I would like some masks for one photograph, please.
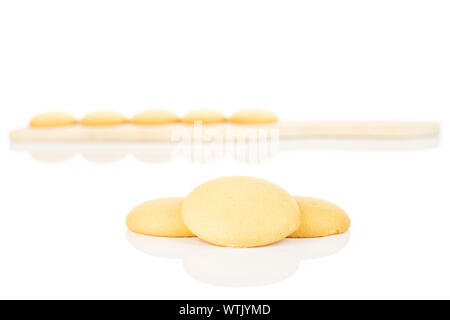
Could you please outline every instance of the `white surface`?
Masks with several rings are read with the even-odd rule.
[[[448,142],[450,51],[450,3],[446,1],[228,1],[90,1],[1,1],[0,6],[0,193],[0,298],[389,298],[450,298],[449,214],[448,187],[450,179]],[[248,106],[267,107],[285,119],[326,120],[441,120],[443,132],[439,148],[388,150],[359,150],[311,148],[287,150],[258,166],[239,162],[228,157],[211,164],[193,163],[184,157],[176,157],[168,163],[151,163],[138,161],[129,155],[117,162],[93,163],[78,156],[69,161],[52,164],[36,161],[25,153],[9,151],[8,130],[25,125],[34,113],[55,109],[72,112],[77,116],[98,109],[116,109],[129,115],[149,107],[169,108],[180,114],[197,107],[212,107],[227,113]],[[129,242],[124,221],[129,209],[150,198],[184,195],[201,182],[224,175],[251,175],[277,183],[293,194],[319,197],[335,202],[349,212],[352,221],[351,235],[347,245],[334,254],[310,260],[289,258],[290,249],[286,251],[286,269],[280,270],[281,281],[256,287],[226,287],[210,284],[193,275],[211,262],[220,248],[205,246],[188,260],[157,257],[136,250]],[[272,265],[277,269],[275,247],[268,247],[265,263],[255,251],[255,269],[262,273]],[[310,253],[310,243],[301,243]]]

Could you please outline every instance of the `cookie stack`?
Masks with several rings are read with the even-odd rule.
[[[165,198],[148,201],[134,208],[127,216],[126,223],[129,229],[137,233],[153,236],[176,237],[189,237],[196,236],[209,243],[220,246],[233,247],[256,247],[268,245],[279,241],[287,237],[296,238],[321,237],[342,233],[347,231],[350,225],[350,220],[347,214],[339,207],[327,201],[312,198],[292,196],[279,186],[261,179],[242,176],[216,178],[197,187],[186,198]]]

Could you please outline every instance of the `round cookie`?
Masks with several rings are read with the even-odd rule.
[[[63,126],[72,125],[77,122],[75,118],[71,115],[63,112],[49,112],[37,115],[31,119],[30,124],[31,127],[48,127]]]
[[[320,237],[343,233],[349,229],[350,224],[350,220],[346,212],[334,204],[327,201],[308,197],[301,197],[295,196],[294,198],[297,202],[300,210],[300,214],[302,223],[298,229],[288,237],[295,238],[303,238]]]
[[[234,123],[243,124],[258,124],[273,123],[278,121],[277,116],[272,112],[267,110],[261,109],[246,109],[235,112],[230,118],[229,121]]]
[[[139,125],[150,125],[163,124],[174,123],[178,121],[178,117],[176,115],[169,111],[157,109],[149,110],[136,114],[130,121],[131,123]]]
[[[238,247],[254,247],[267,245],[278,241],[288,236],[299,227],[300,217],[297,204],[293,197],[280,187],[264,180],[250,177],[235,176],[215,179],[207,182],[199,186],[188,195],[183,202],[182,209],[183,220],[188,228],[201,239],[210,243],[221,246]]]
[[[182,219],[181,212],[181,206],[184,198],[162,198],[145,202],[134,208],[128,215],[126,219],[126,223],[129,229],[134,232],[147,235],[169,237],[188,237],[195,236],[185,225]]]
[[[120,113],[116,112],[108,111],[97,111],[99,112],[94,112],[86,115],[81,121],[81,124],[88,126],[99,126],[118,125],[123,124],[127,122],[126,118]]]
[[[186,114],[181,120],[184,123],[192,124],[196,121],[200,121],[204,124],[211,124],[218,123],[226,121],[226,120],[225,116],[221,113],[217,111],[209,109],[200,109],[198,110],[192,111]]]

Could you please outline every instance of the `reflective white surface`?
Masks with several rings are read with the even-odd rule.
[[[199,281],[219,286],[234,287],[245,287],[272,284],[286,279],[293,275],[297,270],[301,260],[321,258],[335,253],[345,247],[350,237],[350,232],[334,236],[311,239],[286,239],[270,246],[254,248],[227,248],[210,245],[196,238],[169,238],[146,236],[127,231],[127,240],[135,248],[152,256],[167,258],[177,258],[182,259],[183,267],[187,274]]]
[[[450,221],[450,208],[448,200],[449,154],[445,136],[438,147],[401,150],[374,150],[306,149],[297,148],[281,151],[273,158],[259,164],[240,162],[228,157],[213,163],[198,163],[184,157],[174,157],[168,162],[141,162],[129,155],[117,162],[91,162],[77,156],[66,162],[40,162],[22,152],[10,151],[7,140],[3,143],[1,185],[4,196],[0,204],[0,243],[2,262],[0,266],[0,297],[73,298],[368,298],[448,297],[450,263],[448,229]],[[278,184],[293,194],[318,197],[332,201],[344,208],[352,218],[351,239],[347,242],[347,236],[316,239],[288,239],[272,246],[253,249],[222,248],[208,245],[197,239],[179,239],[157,238],[135,235],[126,231],[125,218],[129,210],[141,202],[158,197],[186,195],[195,186],[207,180],[225,175],[248,175],[263,178]]]
[[[273,144],[259,143],[201,143],[127,142],[112,143],[108,142],[94,142],[90,143],[82,142],[46,142],[24,143],[10,142],[10,151],[30,153],[37,161],[52,162],[69,161],[77,154],[81,154],[86,160],[94,162],[113,162],[122,160],[128,155],[132,155],[140,161],[151,163],[165,163],[179,157],[187,159],[195,163],[205,164],[218,162],[226,158],[230,158],[240,162],[255,164],[262,163],[276,157],[278,153],[299,150],[334,150],[357,151],[401,151],[439,148],[440,138],[441,137],[418,138],[390,139],[324,139],[320,138],[312,139],[283,139]]]

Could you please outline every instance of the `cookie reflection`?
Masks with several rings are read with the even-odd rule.
[[[142,162],[153,164],[162,164],[170,162],[174,157],[174,147],[169,143],[139,143],[141,144],[129,145],[128,151],[133,154],[136,159]]]
[[[304,150],[335,150],[360,151],[404,151],[437,148],[440,142],[439,137],[411,139],[290,139],[279,140],[268,138],[262,135],[259,139],[228,141],[224,142],[206,141],[154,142],[128,142],[118,143],[106,142],[102,143],[98,142],[44,143],[12,143],[10,147],[13,151],[29,152],[37,161],[54,162],[60,162],[70,160],[75,154],[82,154],[86,160],[98,163],[106,163],[120,161],[128,154],[132,154],[137,160],[151,164],[167,163],[176,158],[183,158],[194,163],[207,164],[216,163],[228,156],[238,162],[253,164],[259,164],[264,163],[274,158],[281,152],[300,152]]]
[[[224,143],[211,142],[195,141],[191,143],[182,142],[175,145],[174,150],[174,156],[182,157],[189,160],[190,162],[202,164],[209,164],[216,163],[221,160],[226,156],[226,148]]]
[[[156,257],[173,259],[176,258],[181,259],[204,246],[204,243],[199,239],[195,237],[188,237],[172,238],[166,237],[148,236],[140,234],[127,230],[126,237],[130,245],[142,252]]]
[[[125,158],[127,154],[123,154],[117,153],[119,154],[114,154],[95,152],[91,152],[93,153],[83,153],[82,156],[87,160],[91,162],[103,164],[110,163],[118,162]]]
[[[225,248],[208,246],[186,257],[183,261],[184,270],[191,276],[199,281],[217,286],[238,287],[260,286],[275,283],[287,279],[297,272],[301,260],[324,257],[335,253],[342,249],[347,244],[349,237],[349,232],[341,235],[311,239],[286,239],[270,246],[255,248]]]
[[[339,235],[320,238],[296,239],[285,239],[273,245],[255,248],[231,248],[219,247],[208,244],[196,238],[170,238],[146,236],[127,231],[127,240],[135,248],[140,251],[157,257],[182,259],[185,272],[198,281],[218,286],[237,287],[245,287],[266,285],[282,281],[294,275],[298,269],[301,260],[314,259],[329,256],[343,249],[348,243],[350,236],[349,232]]]
[[[198,281],[218,286],[237,287],[244,287],[264,285],[279,282],[292,276],[298,269],[300,261],[290,250],[283,250],[279,251],[275,248],[269,246],[258,248],[238,248],[206,247],[186,257],[183,261],[183,267],[187,274],[188,274]]]
[[[171,162],[172,156],[169,152],[169,154],[134,154],[134,157],[138,160],[142,162],[153,164],[159,164]]]

